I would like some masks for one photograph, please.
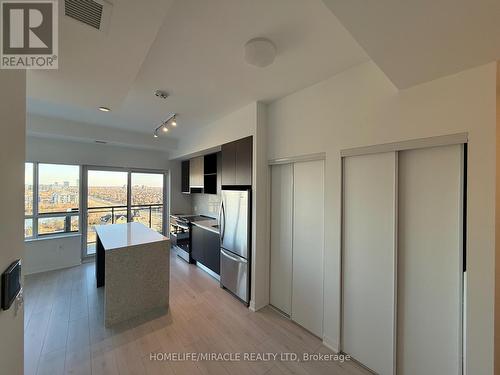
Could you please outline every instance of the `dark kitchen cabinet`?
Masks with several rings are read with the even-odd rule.
[[[220,274],[220,243],[219,234],[199,227],[193,224],[191,235],[192,237],[191,241],[192,246],[191,251],[191,255],[193,259],[205,266],[217,274]]]
[[[236,185],[252,185],[252,156],[253,146],[252,137],[248,137],[237,141],[236,144],[236,159],[235,163],[236,167]]]
[[[204,236],[205,250],[205,264],[203,264],[217,274],[220,274],[220,239],[219,234],[211,231],[205,230]]]
[[[222,185],[234,185],[236,180],[236,142],[232,142],[222,145],[221,150],[221,165]]]
[[[205,260],[204,259],[204,234],[205,230],[197,226],[193,225],[191,229],[191,255],[193,259],[203,264]]]
[[[252,185],[252,164],[253,142],[253,137],[252,136],[222,145],[221,149],[222,155],[222,185],[231,186],[245,185],[247,186]]]
[[[181,162],[181,192],[184,193],[190,193],[190,183],[189,179],[190,175],[190,160],[186,160]]]
[[[218,176],[218,153],[213,153],[211,154],[204,155],[204,194],[217,194]]]

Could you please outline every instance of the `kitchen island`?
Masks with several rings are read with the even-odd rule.
[[[169,304],[169,255],[170,243],[169,239],[140,223],[132,223],[95,226],[96,236],[96,277],[97,287],[104,287],[104,299],[105,325],[109,326],[141,315],[157,309],[167,309]]]

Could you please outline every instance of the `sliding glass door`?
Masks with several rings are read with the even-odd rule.
[[[163,215],[164,183],[164,178],[163,174],[147,173],[141,173],[133,172],[131,175],[131,217],[132,221],[139,222],[163,234]]]
[[[87,229],[86,233],[87,249],[87,255],[95,254],[95,243],[96,241],[94,227],[96,225],[105,225],[119,223],[126,223],[128,220],[128,172],[107,170],[88,170],[87,175],[87,204],[86,217]]]
[[[166,194],[165,187],[166,176],[164,172],[140,171],[108,168],[86,167],[84,174],[84,224],[83,232],[84,236],[83,255],[88,256],[95,254],[95,247],[96,239],[94,225],[107,225],[131,222],[139,222],[159,232],[164,234],[165,212],[164,207]]]

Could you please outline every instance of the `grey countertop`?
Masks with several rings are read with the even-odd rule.
[[[130,223],[107,225],[96,225],[95,230],[100,239],[105,251],[135,246],[160,241],[168,241],[168,238],[138,222],[132,222]]]
[[[216,219],[208,219],[206,220],[196,221],[192,222],[192,224],[201,228],[204,229],[208,230],[215,233],[219,234],[220,232],[219,233],[218,223]]]

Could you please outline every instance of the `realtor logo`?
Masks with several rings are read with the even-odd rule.
[[[5,0],[0,2],[1,13],[0,18],[2,26],[1,33],[0,69],[58,69],[58,29],[57,0],[33,1]]]

